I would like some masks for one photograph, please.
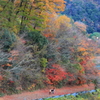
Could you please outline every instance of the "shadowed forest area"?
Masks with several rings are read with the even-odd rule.
[[[24,91],[34,91],[38,89],[44,89],[48,87],[54,87],[59,88],[63,86],[71,85],[80,85],[94,83],[96,89],[100,87],[100,79],[98,73],[98,69],[95,68],[95,63],[93,60],[96,56],[100,54],[100,15],[100,9],[99,4],[100,4],[99,0],[91,0],[93,1],[87,0],[88,1],[82,0],[25,0],[0,0],[0,96],[13,94],[20,93]]]

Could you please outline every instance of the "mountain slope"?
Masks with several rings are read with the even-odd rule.
[[[87,26],[87,32],[90,33],[96,32],[100,32],[100,7],[97,5],[95,4],[98,3],[99,5],[100,1],[97,1],[97,0],[93,2],[94,1],[91,1],[87,0],[89,1],[83,0],[72,0],[74,1],[70,0],[66,0],[67,4],[66,2],[66,8],[64,12],[62,13],[65,14],[74,19],[74,21],[80,21],[86,24]]]

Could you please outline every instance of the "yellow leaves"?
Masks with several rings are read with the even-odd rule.
[[[39,2],[38,5],[39,6],[44,6],[44,3],[43,2]]]
[[[13,26],[13,31],[14,33],[18,33],[18,31],[17,26]]]
[[[28,90],[29,90],[33,89],[36,85],[37,84],[32,84],[29,88],[28,86]]]
[[[61,25],[63,25],[67,28],[70,28],[71,27],[70,20],[71,22],[70,18],[65,15],[61,15],[63,16],[60,16],[56,19],[55,24],[56,27],[59,28],[60,28]]]
[[[57,21],[60,22],[65,22],[69,23],[70,22],[70,18],[65,15],[61,15],[63,16],[58,17]]]
[[[84,52],[82,55],[84,56],[90,54],[88,52]]]
[[[60,11],[64,11],[65,5],[66,2],[63,0],[54,0],[52,1],[56,4],[54,5],[58,8],[58,12],[60,9]]]
[[[90,51],[89,50],[88,48],[80,47],[78,47],[78,51],[82,53],[83,57],[84,56],[88,55]]]
[[[47,27],[43,32],[42,32],[44,36],[50,39],[53,39],[55,37],[59,30],[66,30],[70,28],[71,26],[70,20],[71,22],[70,18],[64,15],[59,16],[55,13],[51,14],[48,15],[50,16],[48,20],[46,20],[47,24],[46,28]],[[74,40],[73,37],[72,39]]]
[[[86,51],[86,49],[82,47],[79,47],[78,50],[81,51]]]
[[[78,48],[79,53],[80,51],[82,56],[87,56],[87,55],[91,57],[95,55],[93,54],[95,54],[97,50],[96,47],[97,47],[95,42],[91,41],[87,41],[89,40],[87,39],[88,40],[85,39],[81,40],[79,44],[77,50]]]
[[[77,22],[77,20],[74,24],[78,27],[77,28],[81,30],[82,31],[86,31],[86,27],[87,28],[85,24],[81,22]]]
[[[0,11],[3,11],[3,9],[0,5]]]
[[[45,10],[51,12],[55,12],[64,11],[65,5],[65,1],[63,0],[42,0],[38,2],[37,3],[36,5],[38,6],[42,4],[42,6],[40,7],[42,10],[42,7],[45,7]]]

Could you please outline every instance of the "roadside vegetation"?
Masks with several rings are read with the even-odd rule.
[[[0,96],[1,96],[5,94],[10,94],[19,93],[25,91],[33,91],[37,89],[40,89],[45,88],[51,86],[59,88],[63,86],[70,85],[77,85],[94,83],[98,89],[99,85],[99,81],[98,70],[94,67],[95,63],[90,59],[94,58],[96,53],[99,53],[99,47],[97,42],[93,40],[88,38],[87,27],[84,23],[79,22],[75,22],[74,20],[63,14],[58,13],[64,11],[65,5],[65,1],[63,0],[7,0],[0,0]]]
[[[96,89],[98,90],[96,92],[88,93],[81,94],[80,92],[80,94],[75,96],[71,95],[67,96],[68,95],[64,95],[64,97],[54,98],[42,99],[45,100],[100,100],[100,89]]]

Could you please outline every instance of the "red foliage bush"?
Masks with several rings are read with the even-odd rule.
[[[66,75],[68,75],[61,66],[57,64],[53,64],[51,69],[49,68],[46,69],[46,74],[47,78],[51,81],[50,82],[54,84],[66,78]]]
[[[0,74],[0,81],[4,80],[3,79],[3,78]]]

